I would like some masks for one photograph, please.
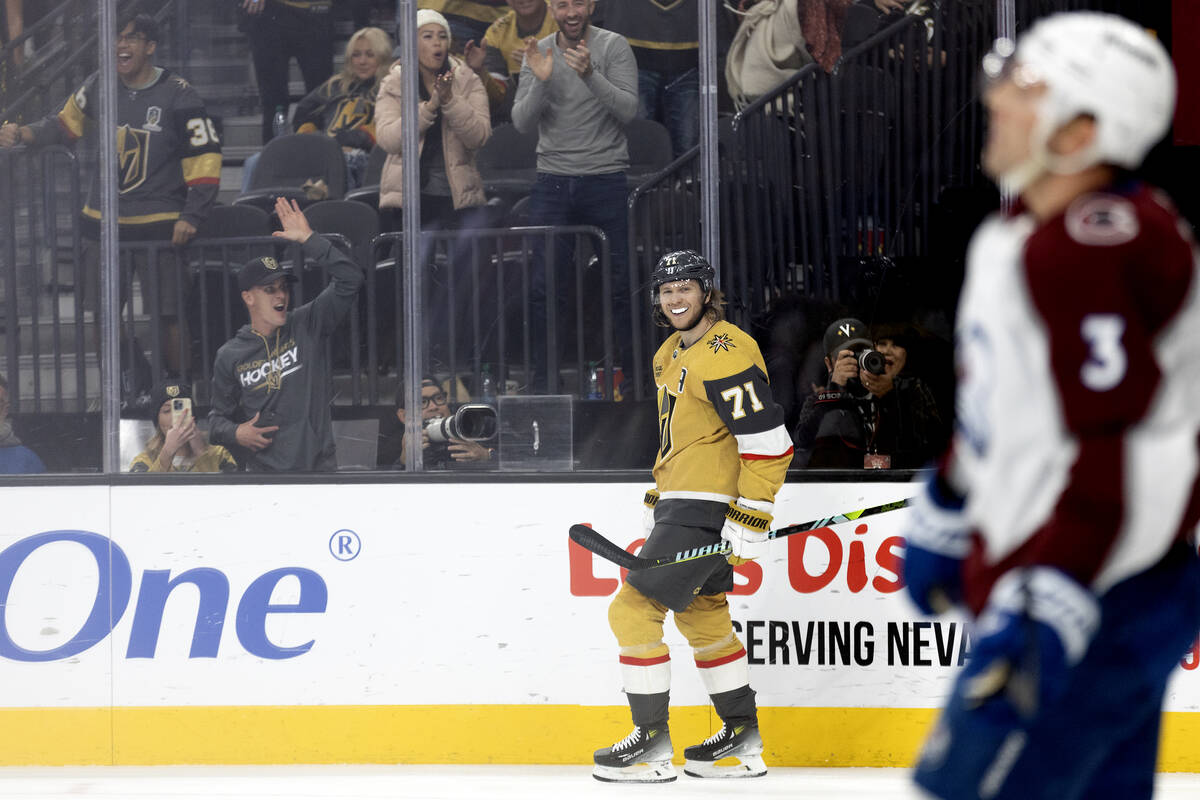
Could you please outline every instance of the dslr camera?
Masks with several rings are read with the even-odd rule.
[[[839,350],[849,350],[853,352],[859,369],[875,375],[881,375],[885,373],[886,364],[884,356],[878,351],[873,348],[872,342],[864,339],[854,339],[845,343]],[[871,394],[856,376],[849,380],[846,387],[851,396],[862,400]]]
[[[466,404],[461,406],[449,417],[438,417],[426,421],[424,429],[431,443],[445,443],[453,439],[465,441],[480,441],[493,438],[497,431],[497,414],[494,408],[485,404]]]
[[[875,349],[867,347],[856,352],[856,358],[860,369],[876,375],[880,375],[884,374],[886,365],[884,356]]]

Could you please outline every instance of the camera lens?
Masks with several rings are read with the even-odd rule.
[[[469,404],[460,407],[451,417],[430,419],[425,424],[425,430],[431,442],[445,442],[452,439],[471,441],[481,441],[494,437],[497,429],[496,411],[489,406],[481,404]]]
[[[875,375],[880,375],[884,374],[886,365],[885,359],[883,355],[877,351],[872,349],[864,349],[858,353],[857,358],[859,367],[864,370]]]

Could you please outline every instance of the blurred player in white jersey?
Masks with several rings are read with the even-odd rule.
[[[911,514],[905,570],[910,596],[928,614],[963,605],[975,619],[972,654],[916,767],[916,784],[939,798],[1135,799],[1151,797],[1165,684],[1200,625],[1200,566],[1196,554],[1200,410],[1200,282],[1191,232],[1162,193],[1137,181],[1131,173],[1170,126],[1176,94],[1170,57],[1151,34],[1122,18],[1088,12],[1046,17],[1014,43],[1001,40],[984,61],[990,130],[983,154],[984,169],[1018,198],[1012,210],[987,219],[973,238],[957,321],[958,411],[953,444],[920,492]]]

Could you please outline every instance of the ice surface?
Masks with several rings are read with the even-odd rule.
[[[593,798],[628,800],[707,800],[730,797],[752,797],[756,800],[843,800],[854,797],[875,800],[916,800],[920,796],[910,787],[907,770],[851,768],[833,769],[774,768],[763,778],[721,781],[693,779],[683,775],[670,784],[615,786],[594,781],[587,766],[373,766],[242,766],[0,768],[0,796],[8,800],[45,800],[49,798],[119,798],[123,800],[261,800],[268,797],[292,800],[372,800],[380,797],[392,800],[586,800]],[[1200,796],[1200,774],[1159,774],[1156,800],[1180,800]]]

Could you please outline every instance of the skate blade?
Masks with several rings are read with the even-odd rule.
[[[656,783],[673,781],[677,779],[677,774],[673,765],[668,761],[644,762],[626,767],[609,767],[594,765],[593,777],[604,782]]]
[[[685,761],[684,772],[688,776],[700,778],[747,778],[763,776],[768,772],[764,761],[760,755],[744,755],[728,757],[715,762],[709,762],[689,760]]]

